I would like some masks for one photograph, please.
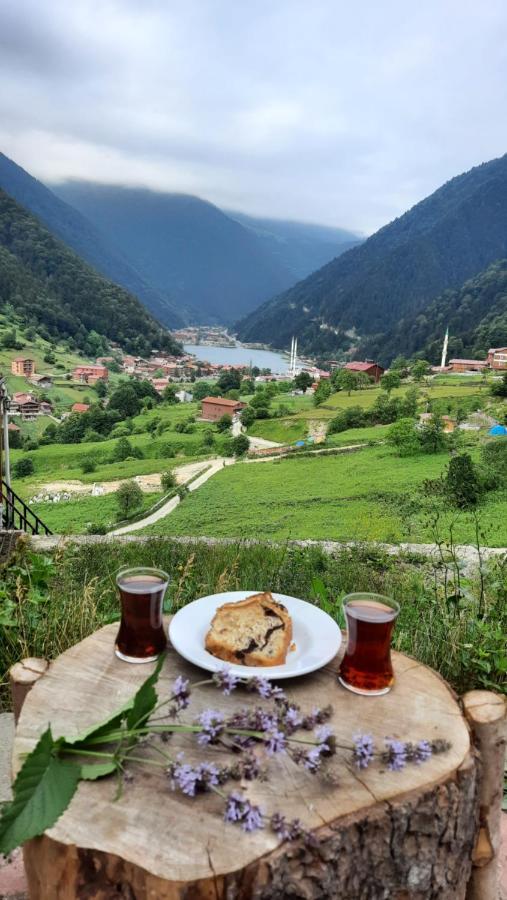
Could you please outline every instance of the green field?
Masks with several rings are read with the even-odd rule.
[[[109,529],[113,527],[119,518],[116,498],[114,492],[100,497],[85,496],[79,499],[64,501],[57,503],[34,503],[30,507],[49,528],[53,533],[62,534],[77,534],[85,532],[89,525],[102,525]],[[156,502],[162,494],[158,493],[143,493],[143,505],[139,508],[139,512],[146,510]]]
[[[220,472],[197,491],[188,496],[172,514],[147,530],[151,534],[260,537],[267,539],[302,539],[429,542],[435,539],[428,520],[430,512],[418,494],[424,480],[438,477],[450,459],[448,454],[399,458],[383,445],[336,456],[316,456],[253,464],[240,464]],[[490,495],[479,511],[486,542],[490,546],[507,546],[507,495],[497,491]],[[443,528],[456,518],[455,536],[458,541],[468,543],[474,540],[475,526],[470,516],[442,510]]]

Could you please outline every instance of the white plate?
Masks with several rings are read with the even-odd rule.
[[[233,591],[207,596],[196,600],[179,610],[172,619],[169,628],[169,638],[172,645],[183,658],[213,673],[228,664],[234,674],[244,677],[259,675],[267,678],[278,679],[299,676],[319,669],[334,658],[341,644],[341,632],[335,621],[326,613],[312,604],[300,599],[276,593],[271,594],[274,599],[284,604],[292,618],[295,649],[287,654],[287,662],[281,666],[257,667],[226,663],[205,651],[205,638],[216,609],[224,603],[242,600],[259,592],[253,591]]]

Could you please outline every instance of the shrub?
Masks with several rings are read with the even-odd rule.
[[[174,473],[171,471],[167,471],[161,474],[161,485],[164,492],[166,493],[176,486],[176,479]]]
[[[231,428],[232,424],[232,419],[230,415],[224,414],[217,422],[217,428],[220,433],[225,433]]]
[[[23,443],[23,449],[28,452],[37,450],[39,446],[39,443],[37,439],[26,437]]]
[[[474,464],[469,454],[464,454],[451,458],[444,480],[444,491],[454,506],[462,509],[475,507],[486,490],[486,487],[477,468]]]
[[[248,428],[252,425],[256,418],[256,410],[251,406],[246,406],[242,411],[240,415],[241,421],[244,426]]]
[[[429,422],[421,427],[419,431],[419,440],[423,452],[430,454],[438,453],[446,449],[447,444],[446,437],[443,430],[443,424],[440,417],[433,415]]]
[[[81,464],[81,471],[85,474],[91,473],[95,472],[97,466],[96,461],[93,457],[88,456],[83,458]]]
[[[143,493],[138,483],[134,481],[126,481],[117,489],[116,494],[117,504],[120,517],[124,518],[129,516],[142,505],[143,499]]]
[[[244,434],[240,434],[232,439],[231,444],[232,449],[234,456],[239,457],[245,455],[248,451],[250,444],[248,437]]]
[[[112,458],[111,458],[113,462],[123,461],[130,458],[143,458],[143,454],[140,448],[132,446],[129,440],[125,437],[121,437],[118,441],[113,451]]]
[[[86,531],[87,534],[103,535],[107,534],[108,528],[103,524],[94,523],[90,523],[87,528]]]
[[[16,461],[13,466],[13,475],[18,478],[25,477],[34,473],[34,464],[32,458],[28,457],[24,457]]]
[[[502,480],[507,479],[507,441],[503,440],[489,441],[482,449],[482,456],[483,464],[497,476]]]
[[[395,447],[399,456],[404,457],[415,455],[421,452],[421,446],[418,434],[413,420],[405,418],[393,423],[390,427],[387,436],[388,443]]]

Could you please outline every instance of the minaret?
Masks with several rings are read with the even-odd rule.
[[[297,336],[294,340],[294,367],[293,369],[294,373],[294,377],[297,373],[297,347],[298,341]]]
[[[445,368],[446,364],[448,344],[449,331],[447,327],[444,339],[441,362],[441,369]]]

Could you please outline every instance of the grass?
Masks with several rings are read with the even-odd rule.
[[[307,436],[308,430],[307,423],[301,419],[291,418],[282,418],[278,419],[264,419],[256,420],[248,430],[248,436],[261,438],[285,444],[290,444],[303,439]]]
[[[239,464],[220,472],[184,500],[172,514],[149,528],[148,534],[193,535],[274,539],[301,539],[432,542],[434,537],[430,513],[435,504],[426,505],[419,494],[424,480],[438,478],[449,460],[448,453],[399,458],[388,447],[365,447],[351,454],[295,458],[257,464]],[[507,542],[507,497],[504,492],[491,493],[479,511],[488,546],[505,546]],[[447,525],[456,519],[455,528],[456,539],[463,543],[474,542],[475,524],[470,516],[442,509],[442,521]]]
[[[78,534],[86,531],[89,525],[102,525],[110,529],[121,517],[118,512],[115,492],[97,497],[86,495],[80,498],[56,503],[49,502],[35,503],[30,507],[49,528],[53,533],[62,534]],[[160,492],[143,493],[143,502],[138,512],[148,509],[161,496]]]
[[[174,611],[197,597],[216,592],[235,589],[280,591],[319,604],[343,625],[340,601],[345,594],[355,590],[371,590],[394,597],[402,606],[394,637],[394,646],[438,670],[460,694],[471,687],[504,688],[506,666],[504,636],[507,625],[507,561],[496,561],[484,574],[484,593],[473,579],[461,584],[467,590],[456,603],[455,567],[449,568],[447,583],[440,568],[406,555],[391,557],[374,547],[349,549],[329,556],[317,547],[246,545],[240,542],[213,546],[156,539],[143,543],[108,542],[79,547],[70,543],[53,555],[29,553],[22,547],[3,574],[0,596],[0,618],[4,625],[0,632],[0,706],[9,707],[7,673],[10,666],[22,657],[35,656],[52,659],[109,621],[118,620],[119,610],[114,578],[119,565],[157,565],[169,572],[171,580],[166,602],[166,612]]]

